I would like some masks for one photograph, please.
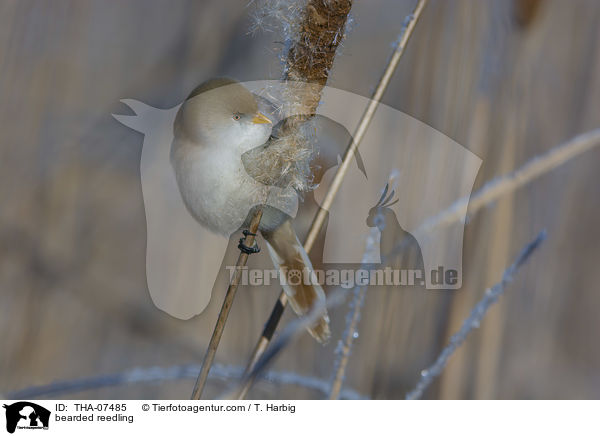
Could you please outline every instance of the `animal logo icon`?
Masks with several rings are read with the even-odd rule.
[[[4,404],[6,419],[6,429],[10,434],[14,433],[17,428],[30,429],[47,429],[49,426],[49,421],[51,412],[45,408],[35,403],[25,401],[21,401],[8,405]]]

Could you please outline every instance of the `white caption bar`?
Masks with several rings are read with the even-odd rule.
[[[87,401],[5,400],[0,424],[10,433],[22,436],[31,435],[72,435],[141,434],[146,435],[185,434],[215,434],[220,431],[229,434],[268,434],[281,433],[286,435],[327,434],[415,434],[474,435],[539,434],[545,430],[553,434],[588,434],[591,430],[598,431],[594,417],[599,407],[598,401],[317,401]]]

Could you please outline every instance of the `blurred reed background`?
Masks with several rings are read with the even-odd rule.
[[[100,0],[0,1],[0,283],[0,394],[59,380],[122,372],[131,368],[200,363],[226,289],[220,285],[205,313],[189,321],[177,320],[157,309],[149,298],[145,273],[146,230],[139,171],[142,136],[115,121],[110,114],[126,112],[119,99],[136,98],[161,109],[178,105],[197,84],[212,76],[230,76],[242,81],[280,78],[281,40],[269,32],[250,35],[252,9],[245,0],[184,1],[132,0],[125,2]],[[600,353],[595,336],[600,330],[600,289],[597,265],[600,259],[600,150],[596,149],[562,166],[477,214],[465,228],[463,287],[460,291],[420,291],[377,288],[369,291],[344,386],[374,399],[402,398],[415,384],[422,369],[429,366],[487,287],[494,284],[522,246],[544,227],[549,237],[461,349],[451,359],[447,369],[425,398],[459,399],[600,398]],[[530,0],[452,1],[433,0],[427,5],[383,102],[424,122],[463,145],[483,159],[474,189],[576,135],[600,126],[600,4],[595,1]],[[406,17],[415,5],[413,0],[357,0],[352,11],[354,23],[336,59],[329,85],[369,97]],[[278,288],[239,290],[217,357],[219,364],[244,365],[278,294]],[[327,379],[331,378],[336,340],[341,332],[346,308],[333,309],[334,341],[323,349],[305,334],[280,355],[272,368]],[[64,394],[68,398],[119,399],[190,397],[193,379],[154,383],[142,383]],[[251,398],[321,398],[323,394],[304,388],[260,382],[250,393]],[[210,382],[206,398],[216,397],[226,386],[226,381]]]

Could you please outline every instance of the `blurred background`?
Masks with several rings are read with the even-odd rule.
[[[206,311],[189,321],[175,319],[155,307],[148,294],[145,269],[146,225],[140,180],[140,159],[143,136],[112,119],[111,113],[129,113],[118,100],[129,97],[166,110],[180,103],[197,84],[213,76],[230,76],[242,81],[280,78],[281,36],[267,32],[251,34],[253,6],[245,0],[127,0],[0,1],[0,394],[57,381],[119,373],[132,369],[201,363],[226,287],[218,286]],[[549,238],[450,362],[444,373],[426,393],[426,399],[549,399],[600,398],[600,352],[596,336],[600,331],[600,286],[597,279],[600,256],[600,149],[595,149],[552,171],[475,215],[465,228],[462,289],[453,292],[375,288],[368,292],[344,385],[368,398],[400,399],[417,383],[421,370],[430,365],[488,286],[494,285],[520,249],[545,227]],[[600,127],[600,5],[597,1],[527,0],[431,0],[424,11],[382,102],[435,128],[484,159],[473,189],[580,133]],[[353,22],[331,74],[329,85],[368,97],[376,85],[404,19],[414,9],[414,0],[356,0],[352,10]],[[244,366],[279,292],[274,288],[240,289],[217,355],[218,364]],[[332,374],[335,344],[342,332],[347,307],[332,309],[334,341],[323,348],[305,333],[282,352],[271,369],[330,380]],[[194,378],[147,383],[138,383],[57,394],[52,398],[125,399],[188,399]],[[250,398],[322,399],[323,393],[303,387],[262,381],[251,390]],[[227,386],[227,379],[210,381],[205,398],[217,397]],[[295,318],[287,312],[283,324]]]

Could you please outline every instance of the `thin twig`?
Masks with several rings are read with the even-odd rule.
[[[254,380],[267,369],[266,368],[281,351],[296,337],[308,327],[312,325],[322,316],[323,310],[332,308],[341,304],[345,301],[346,290],[340,288],[330,294],[325,301],[317,301],[316,303],[307,314],[289,323],[275,341],[261,354],[256,363],[250,371],[245,371],[244,375],[238,386],[223,397],[225,399],[234,398],[239,399],[239,393],[241,388],[247,385],[249,380]]]
[[[425,5],[428,0],[419,0],[412,14],[406,17],[401,34],[396,47],[365,111],[356,129],[351,142],[337,171],[321,206],[312,223],[304,244],[305,252],[310,252],[324,224],[329,209],[340,187],[341,183],[360,144],[373,118],[377,108],[396,68],[404,52],[405,48]],[[281,318],[288,301],[286,294],[282,291],[272,311],[268,321],[253,351],[247,367],[248,374],[265,351]],[[250,376],[247,382],[239,394],[238,399],[244,399],[253,381]]]
[[[470,216],[483,207],[495,201],[504,195],[514,191],[540,176],[563,164],[600,144],[600,129],[596,129],[578,135],[544,153],[533,158],[519,168],[507,174],[491,180],[471,196],[462,197],[441,213],[426,221],[419,227],[418,231],[426,232],[436,227],[453,223],[461,219],[467,212]]]
[[[195,378],[200,370],[200,365],[192,364],[161,367],[135,368],[118,373],[88,377],[71,380],[58,381],[44,385],[29,387],[0,395],[0,399],[17,400],[59,396],[103,388],[141,383],[172,381]],[[293,385],[317,391],[323,394],[327,394],[329,387],[328,381],[287,371],[268,371],[259,376],[261,380],[276,385]],[[224,365],[216,363],[212,366],[208,379],[228,381],[242,378],[243,368],[239,366]],[[369,398],[351,389],[345,389],[342,393],[342,397],[346,399],[369,399]]]
[[[344,338],[339,342],[338,347],[340,356],[336,361],[334,365],[334,376],[332,379],[329,393],[329,399],[334,400],[340,397],[342,386],[354,339],[357,337],[358,324],[360,320],[361,309],[365,299],[368,285],[356,286],[353,291],[354,296],[350,304],[350,311],[347,316],[346,323],[346,327],[344,331]],[[372,256],[374,250],[377,250],[377,238],[379,231],[378,227],[373,227],[367,239],[367,245],[363,257],[362,265],[367,263],[368,258]]]
[[[469,216],[473,215],[483,207],[492,203],[504,195],[512,192],[536,178],[600,144],[600,128],[579,135],[541,155],[532,159],[519,168],[506,175],[494,179],[487,183],[470,197],[464,197],[458,200],[445,210],[424,222],[414,233],[426,233],[439,226],[447,225],[460,220],[465,215],[467,207]],[[337,373],[335,378],[336,388],[341,388],[345,367],[347,363],[354,333],[359,319],[353,315],[359,315],[360,307],[355,305],[352,309],[353,319],[350,325],[353,326],[345,335],[342,351],[342,357],[337,365]],[[407,242],[402,240],[386,257],[381,259],[381,265],[385,265],[398,254],[406,248]],[[358,303],[364,297],[365,288],[361,293],[354,296]],[[330,394],[330,399],[336,397],[333,389]]]
[[[454,223],[466,216],[467,220],[482,208],[491,204],[503,196],[513,192],[540,176],[567,162],[583,153],[600,145],[600,129],[596,129],[578,135],[542,154],[533,158],[517,169],[505,175],[493,179],[471,195],[460,198],[441,212],[427,219],[413,231],[413,235],[425,234],[436,228]],[[392,249],[385,259],[381,259],[382,265],[392,259],[404,250],[407,245],[407,240],[403,240]]]
[[[249,255],[246,251],[241,250],[238,259],[234,275],[230,283],[207,350],[192,395],[192,400],[199,400],[205,387],[209,372],[213,362],[227,319],[233,303],[234,299],[242,274],[243,267],[246,265]],[[249,228],[249,232],[244,239],[244,243],[248,246],[253,246],[263,212],[262,207],[258,207],[254,213]]]
[[[460,345],[464,342],[468,335],[474,328],[478,328],[481,322],[492,304],[494,304],[504,292],[507,285],[513,280],[514,276],[519,269],[546,238],[546,231],[544,230],[531,242],[524,247],[517,257],[513,264],[508,267],[504,272],[501,281],[492,287],[486,290],[484,295],[480,301],[475,305],[470,314],[464,321],[459,331],[450,338],[449,343],[442,351],[433,365],[421,372],[421,377],[415,388],[406,395],[406,400],[412,400],[421,398],[424,392],[441,373],[447,364],[448,360]]]

